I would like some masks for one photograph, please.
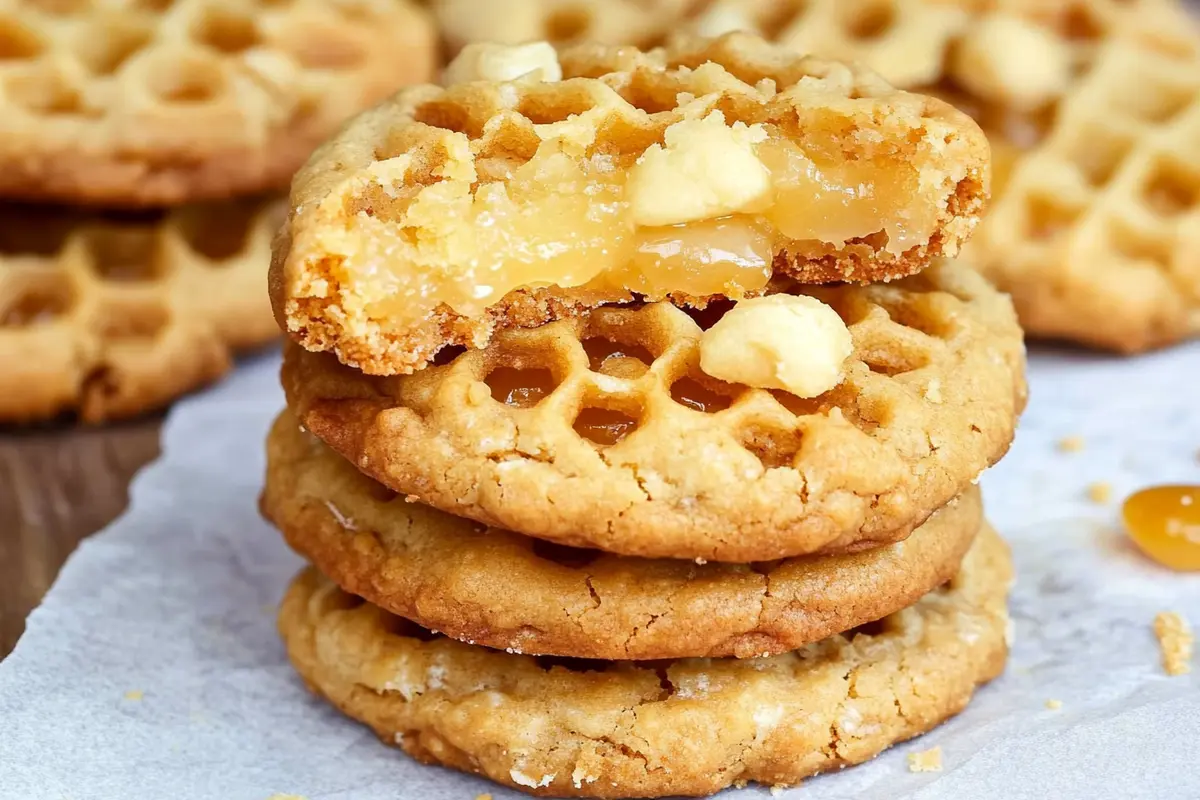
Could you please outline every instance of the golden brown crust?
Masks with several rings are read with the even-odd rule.
[[[313,148],[335,131],[344,120],[401,86],[430,79],[435,67],[437,42],[428,13],[405,0],[369,0],[340,4],[303,0],[267,8],[252,0],[236,0],[218,7],[182,0],[162,12],[89,10],[55,13],[26,5],[16,21],[7,21],[18,50],[0,69],[0,197],[121,207],[156,206],[283,189]]]
[[[267,442],[268,468],[260,507],[295,549],[347,591],[389,611],[458,640],[522,653],[616,660],[766,655],[780,653],[875,620],[911,604],[954,576],[982,521],[979,491],[974,487],[934,515],[904,542],[848,555],[743,565],[626,558],[571,548],[556,547],[410,503],[366,477],[298,426],[290,412],[278,418]]]
[[[342,366],[331,356],[288,346],[282,376],[289,404],[306,427],[377,481],[446,512],[566,545],[639,556],[744,562],[861,549],[901,539],[964,489],[1007,450],[1025,395],[1023,342],[1010,303],[970,269],[947,263],[905,280],[862,287],[785,287],[787,291],[814,295],[834,307],[849,325],[855,346],[838,387],[812,400],[717,382],[698,370],[699,325],[669,303],[601,308],[575,320],[501,334],[489,347],[409,376],[374,378]],[[599,446],[575,428],[576,422],[599,414],[598,408],[636,428],[615,444]],[[490,384],[515,373],[518,381],[541,383],[550,393],[530,408],[494,399]],[[672,391],[696,384],[720,401],[709,414],[686,407]],[[600,362],[592,348],[610,341],[641,356]]]
[[[370,725],[385,743],[399,746],[418,759],[472,772],[535,795],[619,798],[710,794],[740,781],[792,785],[813,774],[863,762],[896,743],[929,730],[967,705],[976,687],[1001,673],[1007,654],[1005,599],[1012,575],[1007,546],[986,526],[955,579],[910,607],[869,627],[770,658],[634,662],[578,662],[511,655],[434,636],[338,590],[312,568],[299,575],[282,602],[279,623],[291,661],[309,686],[351,717]]]
[[[484,346],[495,331],[535,325],[608,302],[628,301],[629,293],[555,287],[508,292],[480,313],[459,313],[444,304],[411,320],[376,311],[383,288],[356,278],[350,266],[378,247],[371,226],[401,224],[416,190],[445,181],[452,170],[478,170],[476,185],[505,181],[516,161],[529,158],[541,140],[534,125],[570,118],[574,125],[595,125],[595,139],[583,149],[586,156],[602,153],[630,163],[685,114],[674,99],[693,93],[739,122],[769,124],[796,141],[827,149],[833,141],[842,160],[917,164],[930,196],[912,199],[917,206],[933,204],[936,222],[929,237],[893,254],[885,231],[839,243],[779,238],[773,271],[807,282],[875,281],[915,274],[939,256],[953,256],[976,224],[988,200],[989,164],[987,140],[968,117],[940,100],[897,92],[872,73],[773,49],[754,37],[732,34],[715,41],[693,40],[667,51],[581,44],[560,54],[566,80],[560,83],[469,83],[446,89],[416,86],[357,118],[315,153],[293,182],[291,213],[273,254],[270,282],[273,308],[282,327],[308,350],[336,352],[342,362],[371,374],[407,374],[426,366],[442,346]],[[457,265],[444,259],[416,266],[390,250],[389,265],[436,274]],[[728,70],[716,79],[695,69],[711,61]],[[702,304],[709,298],[670,294],[676,302]],[[671,108],[658,108],[669,95]]]
[[[104,214],[50,207],[0,205],[0,364],[0,422],[30,422],[73,410],[87,423],[132,416],[159,406],[222,375],[230,366],[233,352],[262,345],[278,336],[262,290],[262,268],[285,205],[282,200],[248,200],[129,215]]]

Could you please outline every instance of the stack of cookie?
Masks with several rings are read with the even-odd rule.
[[[1066,339],[1119,352],[1138,352],[1200,335],[1200,274],[1194,252],[1200,233],[1200,31],[1194,9],[1179,0],[715,0],[678,25],[685,34],[712,35],[729,30],[753,30],[796,52],[864,62],[897,86],[938,95],[975,116],[991,139],[996,169],[996,204],[966,253],[987,277],[1012,295],[1023,326],[1033,336]]]
[[[1009,301],[953,257],[984,209],[989,171],[987,140],[972,120],[942,101],[895,90],[868,71],[792,54],[744,34],[643,53],[631,47],[467,46],[448,72],[461,83],[409,89],[351,123],[296,175],[289,219],[276,243],[270,284],[277,317],[290,335],[282,376],[289,407],[270,432],[263,512],[313,565],[296,579],[281,606],[280,625],[292,662],[310,687],[408,753],[538,794],[610,797],[707,794],[742,780],[790,786],[806,776],[862,761],[958,712],[1006,661],[1007,547],[983,520],[976,478],[1008,449],[1024,399],[1022,336]]]
[[[427,13],[404,0],[294,0],[285,4],[263,0],[169,0],[149,3],[16,1],[0,12],[0,361],[0,423],[33,421],[72,411],[88,422],[127,416],[158,406],[228,369],[232,351],[263,344],[278,335],[262,292],[262,271],[285,205],[275,198],[307,155],[343,121],[402,85],[428,79],[436,61],[436,37]]]

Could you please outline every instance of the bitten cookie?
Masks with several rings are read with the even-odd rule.
[[[282,603],[279,621],[290,659],[308,686],[350,716],[369,725],[385,743],[398,746],[420,760],[472,772],[532,794],[612,798],[711,794],[742,780],[789,786],[811,775],[866,761],[895,743],[928,731],[966,706],[977,686],[999,675],[1006,663],[1008,618],[1005,604],[1012,571],[1006,544],[986,527],[966,558],[958,576],[911,607],[869,625],[780,656],[744,660],[712,659],[640,663],[584,661],[512,655],[436,636],[345,593],[311,568],[295,580]]]
[[[469,80],[447,87],[411,88],[357,119],[315,153],[293,183],[291,214],[276,247],[271,272],[272,300],[280,326],[308,350],[334,352],[344,363],[372,374],[406,374],[424,368],[448,345],[484,346],[495,331],[536,326],[604,303],[643,298],[702,306],[711,299],[759,294],[776,273],[807,282],[872,281],[916,273],[938,256],[955,254],[978,220],[988,196],[989,158],[986,140],[971,119],[942,101],[895,90],[870,71],[796,55],[744,34],[663,50],[582,45],[562,52],[560,65],[550,48],[527,48],[486,62],[514,80]]]

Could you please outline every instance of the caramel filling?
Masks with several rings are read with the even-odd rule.
[[[747,201],[740,195],[731,211],[721,205],[721,188],[737,185],[733,175],[713,184],[714,204],[722,213],[677,224],[641,226],[633,221],[628,175],[633,163],[617,165],[613,156],[598,154],[586,159],[567,156],[557,141],[544,142],[532,159],[516,167],[466,160],[442,167],[449,177],[416,190],[394,190],[380,182],[358,197],[343,262],[343,282],[352,285],[368,316],[402,323],[419,320],[443,304],[460,315],[475,316],[516,288],[577,287],[618,295],[634,293],[655,301],[669,294],[724,295],[737,299],[762,289],[771,277],[773,260],[784,246],[797,241],[827,243],[838,248],[851,240],[883,234],[882,247],[894,255],[929,241],[947,200],[945,181],[923,182],[920,168],[900,156],[855,161],[836,155],[808,152],[787,139],[769,137],[753,146],[754,157],[769,177],[765,192]]]

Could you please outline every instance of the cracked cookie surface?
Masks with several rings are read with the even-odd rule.
[[[755,656],[780,653],[877,619],[912,603],[954,575],[982,523],[982,506],[975,486],[932,516],[905,541],[849,555],[792,559],[748,565],[631,558],[554,545],[462,519],[407,501],[368,478],[301,428],[286,411],[276,422],[267,441],[267,479],[260,507],[295,549],[346,590],[386,610],[461,641],[529,654],[606,659],[653,659],[683,657]]]
[[[280,325],[308,350],[335,352],[342,362],[375,375],[407,374],[427,366],[444,346],[483,346],[497,330],[530,327],[636,296],[702,306],[713,297],[756,295],[774,274],[810,282],[871,281],[914,274],[938,256],[953,256],[976,224],[987,200],[990,163],[986,140],[974,121],[941,100],[897,91],[872,73],[836,62],[803,58],[742,33],[644,53],[630,47],[577,46],[561,53],[562,80],[469,81],[446,87],[412,87],[353,121],[312,156],[293,182],[291,215],[276,246],[271,271],[271,297]]]
[[[891,745],[927,731],[966,706],[977,686],[1000,674],[1007,656],[1006,594],[1012,578],[1007,545],[986,525],[955,578],[910,607],[873,624],[772,658],[642,662],[599,662],[514,655],[460,643],[428,632],[345,593],[311,567],[294,581],[283,602],[278,620],[291,661],[308,685],[350,716],[367,724],[387,743],[398,746],[420,760],[478,773],[526,792],[553,796],[632,797],[711,794],[739,781],[792,785],[811,775],[868,760]]]
[[[469,351],[410,376],[375,378],[347,368],[331,356],[288,347],[282,375],[289,404],[306,427],[382,485],[449,513],[561,544],[635,556],[751,562],[815,553],[847,552],[900,540],[961,492],[1008,449],[1025,396],[1023,341],[1010,302],[973,271],[946,261],[911,278],[866,286],[774,286],[776,290],[813,295],[836,310],[848,326],[855,346],[839,386],[811,400],[717,381],[700,372],[698,354],[701,332],[720,316],[721,307],[690,314],[667,302],[635,307],[608,307],[534,329],[506,331],[485,349]]]

